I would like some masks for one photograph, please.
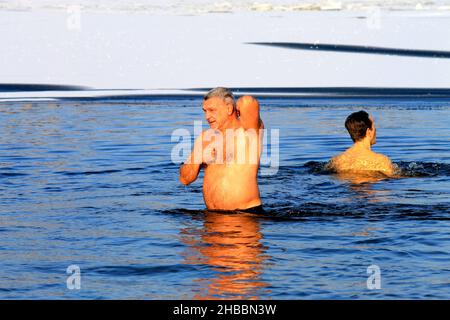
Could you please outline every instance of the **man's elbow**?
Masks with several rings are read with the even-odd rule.
[[[241,97],[240,100],[245,103],[254,103],[258,101],[253,97],[254,96],[249,95],[245,95]]]
[[[179,178],[179,180],[182,184],[187,186],[188,185],[193,182],[189,180],[184,177],[185,176],[180,175]]]
[[[183,185],[188,185],[195,181],[196,179],[196,177],[192,177],[186,174],[182,174],[184,173],[180,171],[179,180]]]

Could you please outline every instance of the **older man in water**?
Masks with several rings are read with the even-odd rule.
[[[345,122],[345,126],[354,142],[353,146],[348,149],[344,152],[332,158],[328,164],[328,168],[339,173],[351,173],[349,174],[377,172],[382,173],[387,176],[394,176],[394,167],[390,159],[386,156],[372,151],[370,147],[376,143],[376,131],[374,118],[364,111],[359,111],[348,116]]]
[[[251,96],[243,96],[236,102],[231,91],[226,88],[219,87],[211,90],[204,96],[203,109],[207,121],[211,128],[206,130],[196,139],[192,152],[180,169],[180,183],[188,185],[197,179],[200,169],[204,167],[203,195],[206,206],[211,210],[235,210],[258,213],[263,212],[257,180],[261,149],[261,141],[264,126],[259,114],[259,102]]]

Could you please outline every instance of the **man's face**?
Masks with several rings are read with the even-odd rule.
[[[369,118],[372,122],[372,126],[371,131],[372,131],[371,144],[372,145],[376,144],[376,132],[375,121],[373,117],[371,116],[369,116]]]
[[[222,97],[213,97],[203,102],[203,110],[205,114],[206,119],[212,129],[221,129],[226,121],[228,116],[227,108],[227,104]]]

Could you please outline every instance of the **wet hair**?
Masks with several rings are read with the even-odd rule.
[[[218,87],[211,89],[204,97],[204,101],[205,101],[213,97],[218,97],[222,98],[225,102],[231,102],[234,108],[236,107],[235,102],[235,100],[233,94],[230,89],[223,87]]]
[[[351,137],[354,143],[363,139],[364,139],[366,135],[367,129],[372,128],[372,122],[370,118],[368,113],[362,110],[361,111],[353,113],[347,117],[345,122],[345,126]]]

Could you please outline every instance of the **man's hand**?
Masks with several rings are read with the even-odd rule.
[[[187,185],[195,181],[197,178],[202,165],[215,163],[217,158],[216,139],[220,139],[217,136],[217,132],[211,129],[205,131],[195,140],[193,150],[184,164],[180,168],[180,182],[185,185]]]
[[[188,160],[190,163],[201,164],[210,164],[215,162],[217,156],[216,143],[220,145],[220,141],[217,140],[221,138],[221,133],[217,131],[212,129],[208,129],[202,133],[202,135],[197,138],[194,145],[194,149],[191,155]]]

